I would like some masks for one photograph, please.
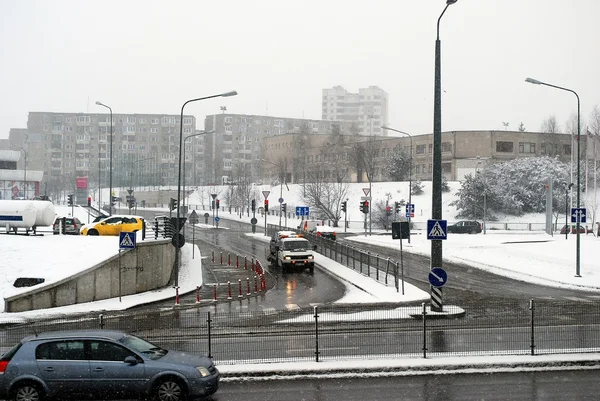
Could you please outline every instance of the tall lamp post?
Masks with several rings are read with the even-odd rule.
[[[109,145],[110,149],[109,154],[109,215],[112,215],[112,175],[113,153],[113,117],[112,108],[106,105],[99,101],[95,101],[96,104],[109,109],[110,115],[110,141]]]
[[[28,200],[27,195],[27,149],[24,147],[21,148],[24,153],[24,176],[23,180],[24,190],[24,198]]]
[[[186,157],[185,155],[186,151],[185,146],[185,142],[189,139],[193,137],[209,134],[216,132],[214,130],[212,131],[204,131],[186,136],[184,139],[183,147],[183,193],[184,191],[183,207],[185,210],[185,177],[186,179],[185,162]],[[195,170],[195,165],[194,167],[194,172]]]
[[[410,145],[409,166],[409,195],[408,202],[410,206],[412,204],[411,200],[412,188],[412,168],[413,170],[412,161],[412,155],[413,151],[412,136],[406,132],[389,127],[385,126],[381,126],[382,129],[392,131],[408,136],[410,141]],[[410,224],[411,220],[410,213],[409,211],[408,216],[409,232],[408,238],[408,242],[410,245]]]
[[[237,95],[236,90],[224,93],[198,98],[188,100],[181,106],[180,123],[179,154],[178,155],[178,176],[177,199],[177,210],[175,226],[175,240],[174,244],[177,250],[177,259],[175,275],[175,287],[178,287],[178,276],[181,263],[181,259],[179,254],[179,250],[182,245],[180,233],[181,226],[180,221],[181,188],[182,180],[181,176],[182,170],[182,163],[183,133],[183,121],[184,109],[187,104],[190,103],[217,97],[228,97]]]
[[[437,21],[437,32],[435,46],[435,70],[434,93],[434,115],[433,150],[432,196],[432,220],[442,220],[442,179],[441,150],[441,44],[439,32],[440,24],[441,19],[449,5],[455,4],[458,0],[447,0],[446,5],[439,17]],[[442,240],[431,240],[431,268],[442,267]],[[442,295],[442,289],[431,286],[431,310],[438,312],[443,310]]]
[[[581,184],[580,175],[580,107],[580,99],[577,93],[573,90],[567,88],[554,85],[547,83],[528,77],[525,81],[532,84],[548,86],[554,88],[573,93],[577,99],[577,171],[576,180],[577,178],[576,186],[577,190],[576,203],[577,210],[580,208],[580,188]],[[575,277],[581,277],[580,272],[580,245],[579,214],[577,214],[576,233],[576,270]]]

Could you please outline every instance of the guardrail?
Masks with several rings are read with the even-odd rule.
[[[456,318],[444,319],[428,310],[425,304],[384,309],[366,305],[340,306],[322,306],[304,309],[257,312],[241,311],[221,312],[179,307],[168,312],[164,310],[141,313],[114,313],[74,319],[51,319],[3,328],[0,333],[0,353],[5,352],[25,336],[51,330],[96,329],[109,329],[122,330],[147,339],[162,347],[207,355],[220,364],[317,361],[386,358],[411,358],[445,356],[488,355],[530,355],[600,352],[600,303],[533,301],[517,301],[508,308],[506,303],[495,305],[485,304],[471,306]]]

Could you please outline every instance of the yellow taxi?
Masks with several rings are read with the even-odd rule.
[[[112,215],[100,221],[84,225],[80,231],[81,235],[95,236],[99,235],[118,236],[122,232],[135,232],[143,229],[143,218],[138,216],[122,215]]]

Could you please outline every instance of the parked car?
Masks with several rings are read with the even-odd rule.
[[[593,229],[592,227],[588,228],[587,226],[578,225],[579,233],[587,234],[588,233],[593,233]],[[569,225],[564,225],[561,229],[560,234],[566,234],[568,230]],[[578,232],[574,224],[571,228],[570,232],[571,234],[575,234]]]
[[[143,229],[143,218],[138,216],[120,215],[113,215],[98,222],[84,225],[81,229],[81,234],[84,235],[94,236],[99,235],[113,235],[118,236],[122,232],[136,232]]]
[[[72,235],[80,235],[80,230],[83,225],[80,220],[76,217],[66,217],[64,222],[65,226],[64,233]],[[61,227],[63,217],[56,217],[56,218],[53,224],[53,234],[56,235],[60,234],[60,225]]]
[[[451,225],[447,225],[447,233],[463,233],[474,234],[482,232],[482,224],[477,221],[473,221],[467,220],[465,221],[459,221]]]
[[[182,352],[166,350],[143,339],[121,331],[105,330],[73,330],[58,332],[48,332],[24,338],[0,359],[0,399],[21,400],[40,400],[50,398],[61,399],[60,394],[96,399],[147,399],[152,398],[161,401],[176,401],[207,396],[216,392],[219,384],[220,373],[209,358]]]
[[[328,226],[317,226],[310,230],[310,232],[318,237],[320,237],[328,239],[335,241],[336,239],[336,235],[337,235],[335,231],[332,227]]]

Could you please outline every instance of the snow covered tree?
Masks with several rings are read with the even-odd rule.
[[[401,146],[395,146],[388,158],[386,167],[385,168],[390,180],[395,181],[403,181],[408,180],[410,176],[411,166],[410,164],[411,160],[410,155],[403,150]]]

